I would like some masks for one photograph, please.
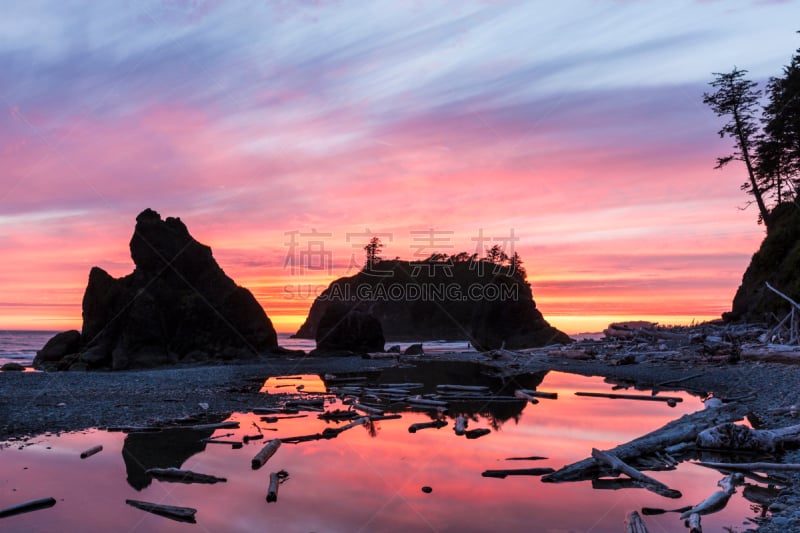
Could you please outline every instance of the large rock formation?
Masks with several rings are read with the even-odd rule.
[[[785,203],[776,207],[773,211],[768,232],[758,251],[753,257],[734,298],[731,312],[723,314],[723,319],[735,321],[768,322],[774,320],[774,316],[783,317],[790,309],[790,304],[766,288],[766,282],[796,301],[800,301],[800,206],[794,203]]]
[[[157,212],[147,209],[138,216],[130,248],[136,270],[117,280],[99,267],[92,267],[83,300],[83,324],[77,356],[66,354],[66,364],[72,368],[102,368],[121,369],[151,367],[185,361],[190,362],[244,358],[277,350],[277,335],[264,310],[248,290],[235,284],[216,263],[209,247],[196,241],[179,218],[162,219]],[[52,350],[46,347],[35,357],[34,366],[49,368],[65,367],[65,359],[53,360],[55,349],[74,340],[74,334],[63,334]]]
[[[357,310],[345,305],[338,304],[327,307],[318,325],[316,333],[317,353],[344,352],[354,352],[358,353],[379,352],[384,350],[385,341],[380,321],[370,314]]]
[[[530,286],[522,273],[484,261],[468,261],[458,262],[435,260],[416,262],[390,260],[379,262],[373,271],[362,271],[353,276],[336,279],[313,303],[306,321],[294,336],[302,338],[315,338],[322,319],[330,306],[337,305],[368,313],[379,320],[387,341],[410,340],[470,340],[476,347],[488,349],[501,347],[520,348],[572,342],[567,335],[549,325],[536,307]]]

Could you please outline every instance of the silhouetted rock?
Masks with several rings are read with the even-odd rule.
[[[757,322],[774,320],[773,316],[782,317],[790,311],[790,304],[765,287],[767,282],[796,301],[800,301],[800,208],[795,203],[786,203],[776,207],[773,211],[768,232],[759,249],[753,256],[734,298],[731,312],[723,314],[723,318],[730,321],[744,321]]]
[[[48,363],[62,360],[65,356],[78,353],[80,349],[81,341],[81,333],[76,330],[70,330],[57,334],[48,341],[42,349],[38,351],[33,361],[33,366],[38,368],[43,363]]]
[[[9,372],[17,372],[24,371],[25,367],[18,363],[13,362],[9,362],[4,364],[0,367],[0,371]]]
[[[385,342],[381,324],[376,318],[368,313],[356,310],[344,305],[333,305],[328,307],[321,319],[316,332],[317,352],[340,352],[344,351],[357,353],[378,352],[383,351]]]
[[[83,300],[83,327],[80,337],[80,359],[69,363],[68,369],[103,368],[122,369],[152,367],[186,361],[196,362],[245,358],[277,350],[277,336],[271,322],[260,305],[247,289],[237,286],[216,263],[209,247],[196,241],[179,218],[162,219],[157,212],[147,209],[138,216],[130,247],[135,269],[130,275],[117,279],[98,267],[92,267]],[[46,351],[57,335],[42,351],[55,354],[56,348]],[[62,358],[58,366],[61,370],[66,366]]]
[[[320,320],[331,305],[344,305],[352,309],[368,312],[380,321],[386,338],[391,341],[412,340],[469,340],[477,347],[485,349],[498,348],[505,342],[507,348],[519,348],[572,342],[568,336],[548,324],[536,307],[530,287],[522,272],[485,261],[464,261],[460,262],[433,260],[416,262],[389,260],[378,262],[373,271],[362,271],[353,276],[334,280],[313,303],[306,320],[295,336],[301,338],[315,338]]]
[[[407,347],[403,354],[410,356],[419,355],[423,355],[424,353],[423,345],[420,343],[416,343]]]

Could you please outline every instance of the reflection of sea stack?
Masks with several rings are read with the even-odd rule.
[[[179,218],[162,219],[157,212],[147,209],[139,215],[130,245],[131,255],[136,267],[132,274],[116,279],[98,267],[92,268],[83,300],[83,326],[77,351],[74,342],[60,342],[61,350],[41,350],[33,364],[40,368],[106,368],[119,369],[149,367],[186,361],[191,362],[251,357],[277,349],[277,335],[264,310],[247,289],[238,286],[223,271],[214,259],[210,248],[196,241]]]
[[[353,276],[334,280],[313,303],[306,320],[295,336],[302,338],[316,338],[323,318],[332,306],[367,312],[379,320],[387,341],[414,340],[470,340],[475,347],[487,349],[503,346],[510,349],[572,342],[568,336],[548,323],[537,308],[523,272],[482,260],[455,261],[443,261],[435,259],[417,262],[397,260],[380,261],[375,266],[376,272],[362,271]]]

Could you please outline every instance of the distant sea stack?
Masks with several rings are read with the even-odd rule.
[[[723,314],[723,318],[728,321],[769,322],[782,318],[790,311],[790,304],[767,288],[767,281],[775,288],[796,301],[800,301],[800,206],[794,203],[785,203],[776,207],[772,212],[770,224],[768,232],[759,249],[753,256],[734,298],[731,312]]]
[[[135,268],[132,274],[116,279],[99,267],[92,267],[83,300],[83,331],[64,332],[51,339],[34,360],[34,367],[52,370],[83,369],[122,369],[154,367],[182,362],[201,362],[248,358],[278,350],[277,335],[270,320],[249,290],[239,286],[223,272],[213,257],[210,247],[196,241],[180,219],[169,217],[163,220],[157,212],[147,209],[138,215],[130,249]]]
[[[313,301],[308,317],[295,336],[301,338],[316,338],[322,319],[334,304],[339,315],[342,307],[373,316],[380,322],[386,341],[419,340],[462,340],[471,342],[477,348],[488,349],[504,347],[511,349],[573,342],[566,334],[551,326],[537,308],[523,270],[481,259],[454,260],[450,257],[434,257],[424,261],[382,260],[352,276],[335,280]]]

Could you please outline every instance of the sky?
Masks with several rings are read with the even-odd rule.
[[[746,177],[740,165],[714,170],[716,157],[729,153],[731,141],[717,137],[722,121],[701,103],[713,73],[742,67],[758,83],[778,74],[799,46],[800,1],[681,0],[670,2],[619,0],[404,2],[273,1],[0,2],[0,258],[0,328],[61,330],[81,327],[81,301],[90,268],[96,264],[118,278],[133,271],[128,245],[137,214],[146,208],[183,219],[196,239],[210,246],[225,272],[256,295],[280,333],[297,329],[315,296],[334,278],[355,273],[364,260],[363,246],[373,234],[383,239],[383,257],[420,258],[434,253],[476,252],[497,243],[522,255],[539,309],[552,324],[570,333],[600,330],[612,321],[637,318],[672,324],[711,319],[726,311],[764,232],[739,187]]]

